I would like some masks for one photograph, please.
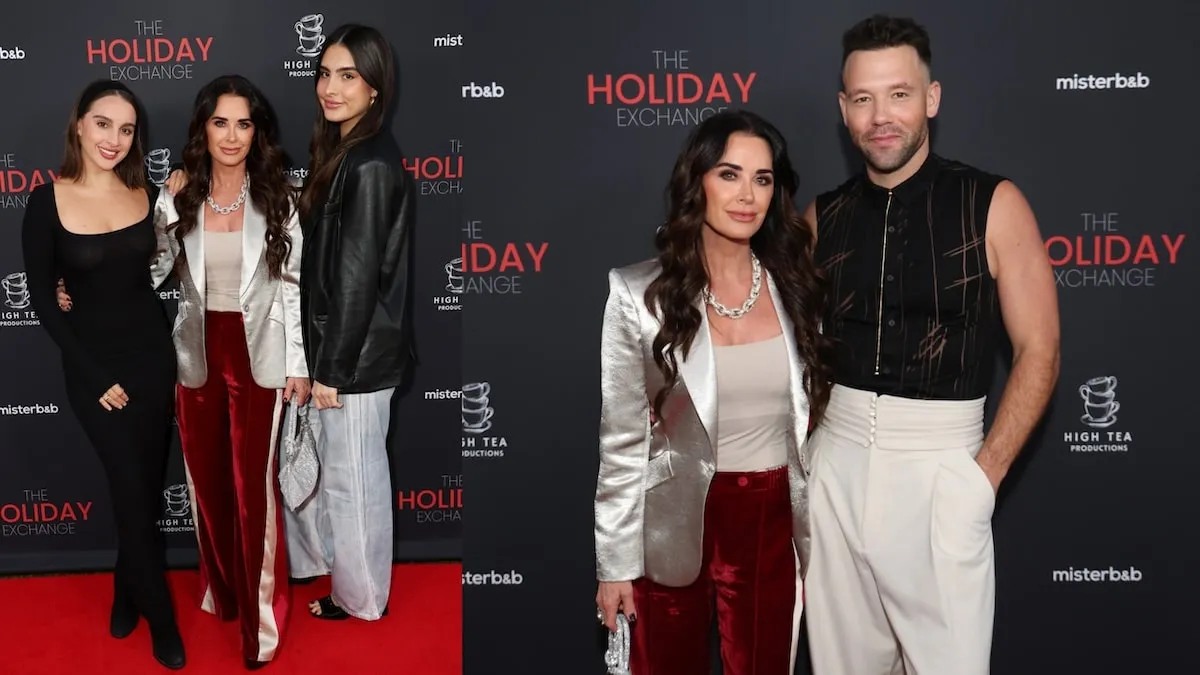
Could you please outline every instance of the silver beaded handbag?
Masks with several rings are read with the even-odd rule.
[[[616,616],[616,622],[617,630],[609,633],[608,640],[608,648],[605,654],[605,660],[608,675],[631,675],[630,666],[630,641],[631,637],[629,624],[625,615],[619,612]]]
[[[293,400],[290,413],[287,436],[283,439],[284,457],[279,470],[279,483],[285,505],[294,512],[314,493],[317,484],[319,471],[319,462],[316,450],[316,441],[309,422],[309,406],[300,406]]]

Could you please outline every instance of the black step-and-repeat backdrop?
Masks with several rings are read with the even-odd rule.
[[[802,181],[800,203],[842,181],[859,164],[841,129],[836,102],[842,30],[874,10],[911,13],[930,28],[944,99],[934,138],[938,152],[1015,179],[1037,212],[1058,279],[1063,318],[1063,376],[1051,412],[1006,486],[996,516],[999,586],[994,672],[1000,675],[1188,671],[1200,549],[1188,526],[1200,517],[1200,503],[1189,496],[1199,467],[1189,408],[1200,370],[1196,356],[1196,209],[1200,144],[1194,130],[1197,5],[1184,0],[970,3],[935,1],[789,3],[755,0],[736,6],[716,2],[490,3],[479,0],[391,5],[359,0],[320,4],[218,2],[192,6],[123,0],[105,6],[28,4],[9,9],[0,32],[0,78],[9,86],[0,120],[0,572],[75,569],[111,564],[113,535],[101,471],[64,402],[56,350],[29,309],[18,244],[23,205],[32,186],[51,179],[60,159],[62,128],[74,96],[91,78],[110,77],[128,82],[150,107],[153,177],[178,159],[192,99],[200,84],[224,72],[244,73],[264,90],[277,108],[297,173],[305,172],[315,53],[332,27],[351,20],[377,25],[392,39],[400,62],[402,89],[394,128],[420,187],[418,235],[420,368],[412,391],[397,406],[394,445],[398,559],[452,558],[463,544],[466,672],[601,673],[602,635],[595,624],[592,516],[598,421],[598,340],[607,269],[651,256],[652,233],[663,215],[661,191],[684,137],[699,119],[723,108],[747,107],[766,115],[787,134]],[[195,549],[178,454],[163,492],[163,526],[178,562]],[[461,521],[463,475],[471,485],[469,514]]]
[[[20,250],[20,227],[29,190],[53,179],[62,157],[64,128],[75,97],[94,78],[110,78],[126,82],[148,107],[150,146],[146,163],[151,179],[160,184],[181,154],[194,96],[204,83],[224,73],[244,74],[264,91],[276,110],[295,175],[305,178],[309,133],[315,117],[315,73],[318,53],[332,29],[350,21],[377,26],[391,41],[400,65],[401,89],[393,128],[418,186],[416,322],[420,363],[412,390],[395,401],[391,445],[395,497],[395,553],[398,560],[458,559],[461,554],[462,464],[458,448],[462,284],[455,267],[470,140],[464,138],[458,82],[463,19],[458,4],[420,3],[399,5],[369,1],[247,3],[227,0],[195,4],[121,0],[115,3],[22,3],[6,8],[0,35],[0,81],[21,95],[6,98],[0,112],[0,354],[0,573],[102,568],[113,562],[115,537],[103,473],[64,397],[58,351],[31,310]],[[161,525],[173,564],[195,562],[195,535],[177,442],[162,496]],[[173,283],[159,290],[172,318],[177,291]]]
[[[464,324],[463,460],[470,491],[465,530],[465,660],[467,673],[603,673],[601,632],[595,623],[592,507],[597,461],[599,335],[608,269],[652,256],[652,236],[663,215],[661,194],[683,140],[696,121],[722,108],[749,107],[784,130],[801,177],[800,204],[842,182],[859,164],[841,129],[837,103],[842,30],[876,10],[912,14],[932,32],[935,70],[945,89],[934,141],[937,152],[1012,178],[1033,203],[1056,274],[1063,316],[1063,371],[1050,414],[1005,488],[995,521],[999,576],[994,668],[996,675],[1195,672],[1196,601],[1200,598],[1200,541],[1192,534],[1200,512],[1194,488],[1200,465],[1195,429],[1197,318],[1200,136],[1195,131],[1198,6],[1185,0],[1072,2],[840,1],[718,3],[614,0],[602,3],[470,2],[464,48],[465,135],[476,140],[462,225],[467,291]]]

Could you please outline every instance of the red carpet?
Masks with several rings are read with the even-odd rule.
[[[292,589],[291,626],[275,662],[256,672],[265,675],[318,675],[322,673],[408,673],[423,675],[462,675],[461,565],[454,564],[409,564],[395,566],[388,616],[373,624],[353,619],[342,621],[320,621],[307,615],[307,602],[329,592],[328,577]],[[85,574],[61,576],[0,579],[4,618],[0,620],[0,670],[3,675],[159,675],[172,672],[153,661],[148,630],[144,619],[130,637],[118,641],[107,634],[112,585],[111,574]],[[180,673],[191,675],[228,675],[247,672],[241,663],[236,623],[223,623],[198,608],[196,590],[199,581],[194,571],[171,572],[170,578],[189,664]]]

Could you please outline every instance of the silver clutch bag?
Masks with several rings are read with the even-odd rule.
[[[294,512],[315,492],[319,473],[319,462],[316,450],[316,441],[309,422],[309,406],[300,406],[294,400],[291,404],[287,434],[283,441],[284,457],[280,464],[279,477],[280,488],[285,505]]]
[[[630,666],[630,629],[628,621],[625,615],[619,612],[616,616],[617,630],[609,633],[608,638],[608,648],[604,656],[608,675],[631,675]]]

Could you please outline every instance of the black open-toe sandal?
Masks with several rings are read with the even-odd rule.
[[[337,605],[333,601],[331,596],[325,596],[318,600],[320,610],[320,614],[313,613],[311,606],[309,610],[311,616],[319,619],[332,620],[346,620],[350,615]]]

